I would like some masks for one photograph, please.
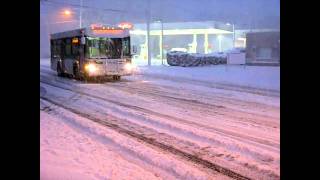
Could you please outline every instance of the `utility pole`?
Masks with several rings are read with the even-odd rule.
[[[164,65],[163,56],[163,22],[161,19],[161,57],[162,65]]]
[[[83,0],[80,0],[80,13],[79,17],[80,15],[79,20],[79,26],[81,30],[82,27],[82,7],[83,3],[82,5]]]
[[[233,48],[235,48],[235,25],[236,24],[232,23],[233,33]]]
[[[151,66],[151,56],[150,41],[150,18],[151,20],[150,15],[150,0],[147,0],[147,7],[146,11],[147,21],[147,52],[148,66]]]
[[[233,22],[231,23],[230,23],[225,24],[229,26],[232,25],[233,41],[233,48],[235,48],[235,23]]]

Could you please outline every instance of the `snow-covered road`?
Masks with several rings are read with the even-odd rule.
[[[279,179],[280,171],[280,103],[278,92],[224,84],[196,83],[191,80],[184,80],[158,76],[154,77],[141,74],[129,77],[125,77],[119,82],[108,81],[101,84],[93,83],[85,83],[66,78],[57,77],[55,72],[51,71],[48,65],[48,61],[41,61],[40,71],[41,153],[41,177],[68,177],[72,179],[110,179],[236,179]]]

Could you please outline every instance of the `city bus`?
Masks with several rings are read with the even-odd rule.
[[[50,40],[51,48],[51,69],[57,72],[58,76],[63,76],[70,75],[77,79],[95,79],[99,77],[111,77],[115,80],[119,80],[121,76],[132,75],[131,53],[129,29],[123,27],[99,25],[92,25],[91,27],[78,29],[59,33],[51,34]]]

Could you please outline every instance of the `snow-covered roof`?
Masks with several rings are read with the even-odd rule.
[[[118,27],[112,26],[106,26],[108,27],[103,26],[103,29],[99,27],[100,28],[90,28],[86,27],[86,28],[77,29],[69,31],[62,32],[51,34],[51,39],[57,39],[70,37],[81,36],[83,30],[83,32],[85,36],[96,37],[118,38],[120,38],[129,37],[129,30],[127,29],[123,29]]]
[[[167,22],[163,23],[163,28],[164,30],[181,29],[219,29],[228,31],[232,31],[232,25],[227,25],[227,23],[220,22],[214,21],[204,21],[200,22]],[[151,28],[158,29],[162,28],[161,27],[161,22],[154,22],[152,23],[151,24]],[[139,29],[143,29],[146,28],[146,24],[134,24],[135,28]]]
[[[57,39],[69,37],[81,36],[81,30],[84,30],[85,32],[85,28],[81,28],[83,29],[77,29],[69,31],[67,31],[56,33],[50,35],[51,37],[51,39]]]

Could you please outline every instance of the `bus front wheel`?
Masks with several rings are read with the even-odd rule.
[[[121,78],[121,76],[119,76],[115,75],[114,77],[113,75],[113,80],[120,80]]]
[[[57,75],[61,77],[64,77],[64,74],[60,65],[59,63],[57,66]]]
[[[73,75],[75,79],[80,80],[82,79],[80,73],[78,65],[74,65],[73,68]]]

